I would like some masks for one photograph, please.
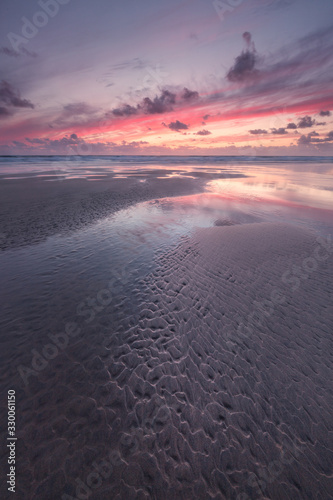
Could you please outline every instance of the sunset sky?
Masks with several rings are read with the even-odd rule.
[[[333,0],[139,0],[123,0],[119,2],[107,0],[2,0],[0,8],[0,154],[88,154],[299,155],[333,155]]]

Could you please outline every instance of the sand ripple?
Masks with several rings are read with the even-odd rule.
[[[55,360],[51,370],[42,372],[30,387],[20,412],[22,472],[20,486],[22,498],[59,499],[64,492],[75,496],[76,478],[84,480],[93,469],[93,463],[102,461],[112,449],[122,457],[110,477],[88,497],[93,500],[164,499],[323,499],[332,498],[332,364],[332,258],[319,263],[317,269],[301,279],[297,290],[280,279],[284,273],[312,257],[318,244],[311,233],[283,224],[256,223],[252,224],[222,225],[197,231],[193,238],[184,238],[177,248],[161,256],[157,270],[135,286],[136,303],[124,299],[85,332],[85,338],[72,345]],[[285,298],[250,331],[242,329],[240,325],[250,326],[249,317],[258,304],[268,299],[277,287]]]

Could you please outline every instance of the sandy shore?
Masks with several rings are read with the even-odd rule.
[[[286,224],[250,223],[200,229],[192,238],[184,238],[177,248],[161,256],[156,271],[134,286],[133,297],[120,297],[105,310],[43,370],[29,381],[29,386],[16,392],[20,401],[21,487],[32,498],[59,499],[63,493],[74,496],[89,484],[89,477],[101,462],[109,473],[96,488],[90,486],[88,498],[92,500],[123,499],[260,499],[331,499],[332,429],[331,421],[332,329],[332,248],[325,252],[310,232]],[[303,277],[295,281],[292,266],[303,268]]]
[[[3,365],[1,372],[6,389],[14,386],[18,403],[18,497],[30,499],[88,498],[92,500],[151,500],[291,499],[296,500],[331,499],[332,487],[332,342],[333,246],[310,231],[288,224],[261,222],[237,223],[220,219],[215,226],[198,230],[158,258],[154,271],[137,280],[133,278],[126,293],[115,293],[112,301],[95,315],[94,321],[86,322],[75,313],[77,303],[64,283],[59,282],[64,298],[52,293],[51,281],[59,278],[46,274],[42,290],[46,297],[41,308],[42,297],[31,295],[21,332],[1,338]],[[202,191],[204,179],[159,179],[153,176],[143,183],[134,178],[91,182],[78,180],[50,183],[32,179],[1,183],[5,248],[11,248],[45,240],[49,235],[63,233],[83,226],[138,201]],[[51,335],[59,334],[57,354],[41,368],[36,365],[25,386],[17,366],[32,367],[32,352],[48,352]],[[80,333],[72,337],[56,325],[57,311],[61,318],[63,304],[74,300],[75,307],[69,304],[70,319],[79,326]],[[107,279],[109,270],[105,262],[99,262]],[[82,278],[74,274],[67,279],[75,282]],[[97,486],[91,482],[92,474],[99,478]],[[11,259],[15,260],[15,252],[5,252]],[[85,294],[90,293],[87,281]]]
[[[246,499],[250,498],[293,499],[331,498],[332,428],[330,416],[332,408],[331,378],[332,372],[332,341],[329,333],[333,328],[332,306],[330,299],[333,289],[332,246],[329,253],[319,246],[310,232],[286,225],[264,223],[202,229],[192,238],[182,243],[176,251],[162,257],[160,270],[146,282],[146,295],[138,324],[129,329],[126,337],[129,348],[126,352],[118,351],[118,366],[124,368],[117,388],[127,393],[132,395],[132,407],[128,409],[125,426],[140,425],[140,412],[142,397],[154,415],[159,410],[153,405],[160,397],[168,409],[169,417],[166,422],[156,421],[158,450],[150,448],[149,434],[142,436],[137,454],[131,458],[132,473],[150,457],[154,465],[149,471],[156,498],[187,498]],[[292,271],[294,265],[303,269],[303,279],[296,278]],[[135,359],[137,365],[134,372],[129,368]]]

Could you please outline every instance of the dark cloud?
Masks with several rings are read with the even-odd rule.
[[[229,111],[225,110],[222,115],[226,118],[244,117],[252,117],[267,116],[272,112],[276,115],[274,103],[281,102],[289,102],[281,107],[283,113],[289,112],[298,113],[308,109],[333,109],[330,105],[332,98],[330,89],[331,85],[331,76],[333,69],[333,24],[329,29],[315,31],[307,37],[290,42],[276,52],[264,57],[257,53],[253,54],[257,59],[254,70],[255,75],[248,80],[246,85],[240,85],[227,90],[223,96],[220,90],[215,92],[206,97],[207,104],[212,101],[229,103]],[[233,68],[229,71],[231,78],[237,77],[238,73],[232,73]],[[255,102],[259,103],[257,107],[252,107]]]
[[[313,131],[306,135],[303,135],[299,138],[298,143],[300,145],[306,145],[322,143],[326,143],[333,142],[333,131],[330,131],[325,138],[321,139],[318,138],[319,134],[317,132]]]
[[[48,139],[44,139],[34,138],[32,139],[28,138],[24,139],[31,144],[45,145],[46,143],[46,141],[50,140]]]
[[[298,124],[298,128],[309,128],[315,125],[315,120],[314,120],[309,116],[305,116],[299,120]]]
[[[265,130],[263,129],[256,129],[252,130],[249,130],[249,134],[250,133],[254,135],[258,135],[265,134],[269,133]]]
[[[51,153],[77,155],[92,154],[90,153],[103,154],[113,152],[117,154],[124,154],[134,152],[143,152],[149,143],[146,141],[136,141],[128,142],[124,140],[120,143],[110,142],[99,142],[93,143],[85,141],[85,139],[79,137],[74,133],[69,136],[66,135],[59,139],[41,138],[26,138],[25,142],[13,141],[11,145],[7,145],[3,146],[3,149],[10,149],[14,144],[22,153],[39,151],[45,153]]]
[[[118,116],[130,116],[138,113],[138,108],[127,104],[125,104],[120,107],[121,108],[116,108],[112,110],[113,115]]]
[[[318,126],[322,126],[326,125],[326,122],[316,122],[317,127]]]
[[[199,94],[197,91],[191,90],[185,87],[181,93],[176,93],[165,89],[161,91],[160,95],[156,95],[153,99],[149,97],[145,97],[141,102],[135,105],[125,103],[105,114],[108,116],[112,115],[118,117],[127,117],[138,114],[145,114],[150,115],[157,114],[161,114],[173,111],[175,104],[190,103],[197,100],[199,98]]]
[[[234,66],[231,68],[227,74],[227,79],[232,82],[241,82],[245,81],[249,78],[252,78],[255,74],[256,55],[252,52],[248,51],[243,51],[240,56],[236,57]]]
[[[3,54],[8,56],[9,57],[19,57],[20,55],[20,53],[14,50],[7,47],[0,47],[0,54]]]
[[[171,92],[167,90],[163,90],[160,96],[156,96],[152,99],[148,97],[144,98],[142,102],[136,106],[133,106],[128,104],[124,104],[120,107],[112,110],[112,114],[115,116],[129,116],[134,115],[139,113],[150,114],[160,114],[171,111],[173,110],[173,106],[176,102],[176,94]]]
[[[252,38],[251,34],[248,32],[244,32],[242,36],[246,43],[248,48],[251,48],[251,44]]]
[[[0,103],[2,104],[1,109],[0,116],[7,116],[11,114],[12,108],[34,108],[34,106],[29,100],[21,98],[19,92],[10,84],[6,81],[2,80],[0,84]]]
[[[292,122],[293,123],[289,123],[286,128],[289,129],[297,129],[297,125],[296,124]]]
[[[185,87],[181,95],[181,97],[182,99],[187,101],[190,100],[194,100],[199,98],[199,93],[196,91],[192,91]]]
[[[53,147],[62,146],[72,146],[80,144],[85,144],[85,142],[83,139],[79,139],[76,135],[77,134],[73,134],[69,137],[63,137],[62,139],[52,140],[49,143],[47,140],[47,144]],[[77,137],[75,139],[73,135]]]
[[[203,116],[203,120],[207,121],[208,119],[208,117],[209,119],[211,115],[207,114]]]
[[[6,116],[10,116],[10,113],[8,109],[2,106],[0,106],[0,117],[3,116],[3,117]]]
[[[257,57],[256,52],[252,39],[250,32],[245,32],[243,35],[247,47],[235,60],[233,67],[228,71],[227,75],[227,79],[232,82],[242,82],[252,78],[258,73],[255,67],[257,61]]]
[[[25,141],[34,146],[37,145],[43,149],[47,148],[51,151],[64,152],[68,153],[69,152],[72,154],[76,146],[80,146],[80,155],[85,147],[90,152],[90,143],[88,143],[83,139],[78,137],[77,134],[74,133],[69,136],[65,136],[60,139],[53,140],[48,138],[26,138]]]
[[[18,107],[25,108],[34,108],[34,106],[31,102],[26,99],[21,99],[19,92],[12,87],[8,82],[3,80],[0,85],[0,100],[8,106]]]
[[[302,135],[298,140],[298,145],[308,145],[314,142],[312,138],[311,134],[306,135],[308,136]]]
[[[153,100],[147,97],[143,100],[142,104],[139,105],[139,109],[142,109],[145,114],[161,114],[165,112],[173,111],[173,106],[176,101],[176,94],[173,93],[167,90],[163,90],[160,96],[156,96]]]
[[[177,131],[177,132],[181,130],[187,130],[188,128],[188,126],[187,125],[183,123],[178,120],[174,121],[176,122],[172,122],[167,125],[167,126],[170,130]]]
[[[273,128],[271,131],[272,134],[283,135],[288,134],[288,133],[285,128],[277,128],[279,129]]]
[[[134,141],[128,142],[124,140],[122,142],[123,147],[124,146],[133,146],[135,147],[148,144],[150,143],[146,141]]]
[[[197,135],[206,136],[211,134],[211,132],[205,129],[199,131],[195,134]]]
[[[320,111],[319,115],[322,117],[331,116],[331,112],[329,111]]]

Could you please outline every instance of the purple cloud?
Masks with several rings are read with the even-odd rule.
[[[183,123],[178,120],[174,121],[176,122],[172,122],[167,125],[167,126],[170,130],[177,131],[177,132],[181,130],[187,130],[188,128],[188,126],[187,125]]]
[[[266,130],[262,129],[256,129],[252,130],[249,130],[249,133],[255,135],[267,134],[268,132]]]
[[[7,47],[0,47],[0,54],[3,54],[8,56],[9,57],[19,57],[20,55],[20,53],[14,50]]]
[[[313,131],[306,135],[307,136],[303,135],[299,138],[298,143],[300,145],[306,145],[322,143],[326,143],[333,142],[333,131],[330,131],[325,138],[321,139],[318,138],[319,134],[317,132]]]
[[[11,113],[8,110],[8,109],[2,106],[0,106],[0,117],[3,116],[10,116]]]
[[[163,90],[160,96],[156,96],[152,101],[149,97],[144,98],[143,103],[138,107],[146,114],[160,114],[166,112],[172,111],[174,105],[176,101],[176,94],[173,93],[167,90]]]
[[[173,110],[173,106],[176,102],[176,94],[171,92],[167,90],[163,90],[160,96],[156,96],[152,99],[146,96],[141,103],[136,106],[134,106],[127,104],[123,104],[121,107],[113,109],[111,113],[115,116],[129,116],[134,115],[139,113],[150,114],[160,114],[171,111]],[[192,92],[188,91],[190,93]]]
[[[0,100],[9,106],[27,108],[34,108],[34,106],[31,102],[26,99],[21,99],[19,92],[12,87],[8,82],[3,80],[0,85]]]
[[[130,116],[138,113],[138,108],[127,104],[125,104],[120,107],[121,108],[116,108],[112,110],[112,114],[115,116],[121,116],[119,117],[126,116]]]
[[[192,91],[185,87],[181,95],[181,98],[186,101],[190,100],[194,100],[199,98],[199,93],[196,91]]]
[[[288,134],[288,133],[285,128],[277,128],[279,129],[273,128],[271,131],[272,134],[283,135]]]
[[[0,53],[9,57],[19,57],[23,54],[27,55],[31,57],[37,57],[37,54],[34,52],[29,51],[29,50],[24,47],[21,47],[19,52],[15,50],[4,46],[5,47],[0,47]]]
[[[195,134],[197,135],[206,136],[211,134],[211,132],[205,129],[199,131]]]
[[[315,119],[314,121],[310,116],[305,116],[299,120],[298,124],[298,128],[308,128],[312,127],[315,123]]]
[[[243,82],[254,77],[258,72],[255,67],[257,61],[257,57],[256,52],[252,39],[250,32],[246,32],[242,35],[246,43],[247,47],[240,55],[236,57],[235,62],[231,69],[227,72],[227,79],[232,82]]]
[[[10,84],[6,81],[2,80],[0,84],[0,103],[2,103],[0,115],[3,116],[9,116],[11,113],[11,108],[34,108],[34,106],[29,100],[21,98],[19,92]]]

